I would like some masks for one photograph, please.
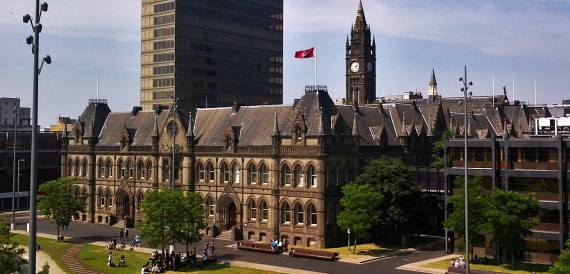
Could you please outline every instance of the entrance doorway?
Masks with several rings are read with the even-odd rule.
[[[233,226],[237,225],[237,208],[234,202],[231,202],[228,207],[228,212],[227,219],[226,223],[227,223],[229,227],[233,227]]]
[[[123,220],[125,216],[130,216],[130,212],[131,207],[130,202],[130,198],[128,194],[124,191],[120,191],[117,195],[117,201],[116,203],[117,209],[116,213],[119,220]]]

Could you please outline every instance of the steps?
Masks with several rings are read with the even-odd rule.
[[[125,220],[120,220],[122,221],[119,221],[113,225],[112,226],[112,227],[119,228],[125,228]]]
[[[98,272],[96,272],[88,269],[83,265],[80,263],[79,254],[82,245],[80,244],[73,244],[65,253],[62,257],[62,260],[65,265],[74,273],[97,274],[101,274]]]
[[[215,239],[229,241],[233,241],[233,235],[232,230],[224,230],[226,231],[222,231],[219,235],[215,237]]]

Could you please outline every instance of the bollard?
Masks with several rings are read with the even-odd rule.
[[[30,236],[29,235],[30,225],[29,221],[26,226],[26,235]]]

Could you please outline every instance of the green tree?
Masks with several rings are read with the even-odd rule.
[[[137,223],[137,227],[141,229],[141,235],[148,243],[152,247],[160,247],[164,252],[164,247],[168,244],[173,244],[177,242],[184,243],[190,243],[199,238],[199,229],[203,228],[204,224],[204,216],[200,208],[201,200],[198,194],[192,193],[185,193],[179,190],[174,190],[166,189],[164,190],[154,190],[149,192],[146,196],[142,208],[144,219],[142,222]]]
[[[563,274],[570,273],[570,239],[565,242],[566,249],[562,251],[556,262],[550,267],[549,272],[549,273],[558,274]]]
[[[353,252],[356,250],[356,239],[359,237],[365,240],[370,238],[370,232],[373,226],[377,224],[380,218],[380,212],[378,207],[383,196],[368,185],[358,185],[353,183],[349,183],[342,188],[343,196],[340,201],[340,203],[343,209],[338,216],[338,224],[344,231],[351,229],[355,236],[355,242]]]
[[[186,192],[184,197],[185,201],[183,203],[182,213],[186,222],[183,222],[181,227],[176,230],[175,240],[186,245],[187,254],[189,254],[189,245],[192,245],[192,243],[200,241],[202,237],[201,230],[205,228],[206,224],[204,218],[204,210],[200,206],[202,203],[202,199],[200,195],[196,193],[192,192]]]
[[[423,209],[422,203],[421,188],[415,181],[412,170],[406,166],[402,159],[396,157],[382,156],[378,159],[374,160],[369,163],[364,172],[355,179],[355,183],[361,185],[370,185],[374,191],[381,193],[382,198],[377,206],[380,216],[379,222],[390,231],[392,227],[413,220],[422,215]]]
[[[450,138],[452,137],[451,131],[447,130],[443,132],[443,134],[437,140],[432,143],[431,168],[432,167],[440,168],[444,167],[445,162],[444,159],[444,149],[445,141]]]
[[[85,197],[79,195],[79,187],[75,185],[76,179],[72,177],[65,178],[61,178],[44,183],[39,188],[39,194],[38,208],[45,217],[53,220],[57,227],[57,236],[60,232],[60,227],[67,227],[71,222],[73,216],[77,216],[78,212],[85,212]]]
[[[24,253],[24,248],[20,248],[18,243],[12,239],[13,234],[9,232],[10,230],[9,226],[4,225],[5,221],[1,215],[0,218],[0,273],[13,273],[20,270],[20,266],[28,261],[22,258],[22,256]]]
[[[496,249],[507,249],[511,251],[512,266],[514,265],[515,251],[526,251],[526,244],[523,238],[531,233],[530,229],[538,223],[532,218],[538,215],[540,208],[539,202],[530,194],[523,194],[512,191],[507,191],[500,189],[495,189],[489,197],[490,206],[486,213],[486,217],[489,223],[488,231],[492,236],[491,242]]]
[[[468,184],[469,197],[468,201],[469,211],[469,243],[471,248],[474,243],[481,242],[484,238],[483,234],[487,229],[487,222],[485,213],[489,208],[489,200],[484,196],[482,184],[483,178],[482,176],[475,176],[477,177],[470,178]],[[449,214],[447,221],[443,223],[446,228],[451,228],[457,235],[464,237],[465,235],[465,222],[464,177],[460,176],[455,178],[454,185],[457,190],[454,195],[448,198],[448,203],[453,205],[453,213]],[[463,242],[459,242],[457,245],[458,249],[466,250]],[[469,253],[473,256],[473,251]]]

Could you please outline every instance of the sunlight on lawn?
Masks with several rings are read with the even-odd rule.
[[[537,274],[541,273],[546,274],[548,273],[549,265],[532,263],[530,262],[516,262],[515,267],[512,267],[508,264],[501,262],[492,261],[488,264],[470,264],[470,269],[491,271],[504,273],[525,274],[532,273],[533,270]],[[444,260],[440,261],[434,262],[421,266],[440,269],[447,269],[450,263],[450,260]]]

